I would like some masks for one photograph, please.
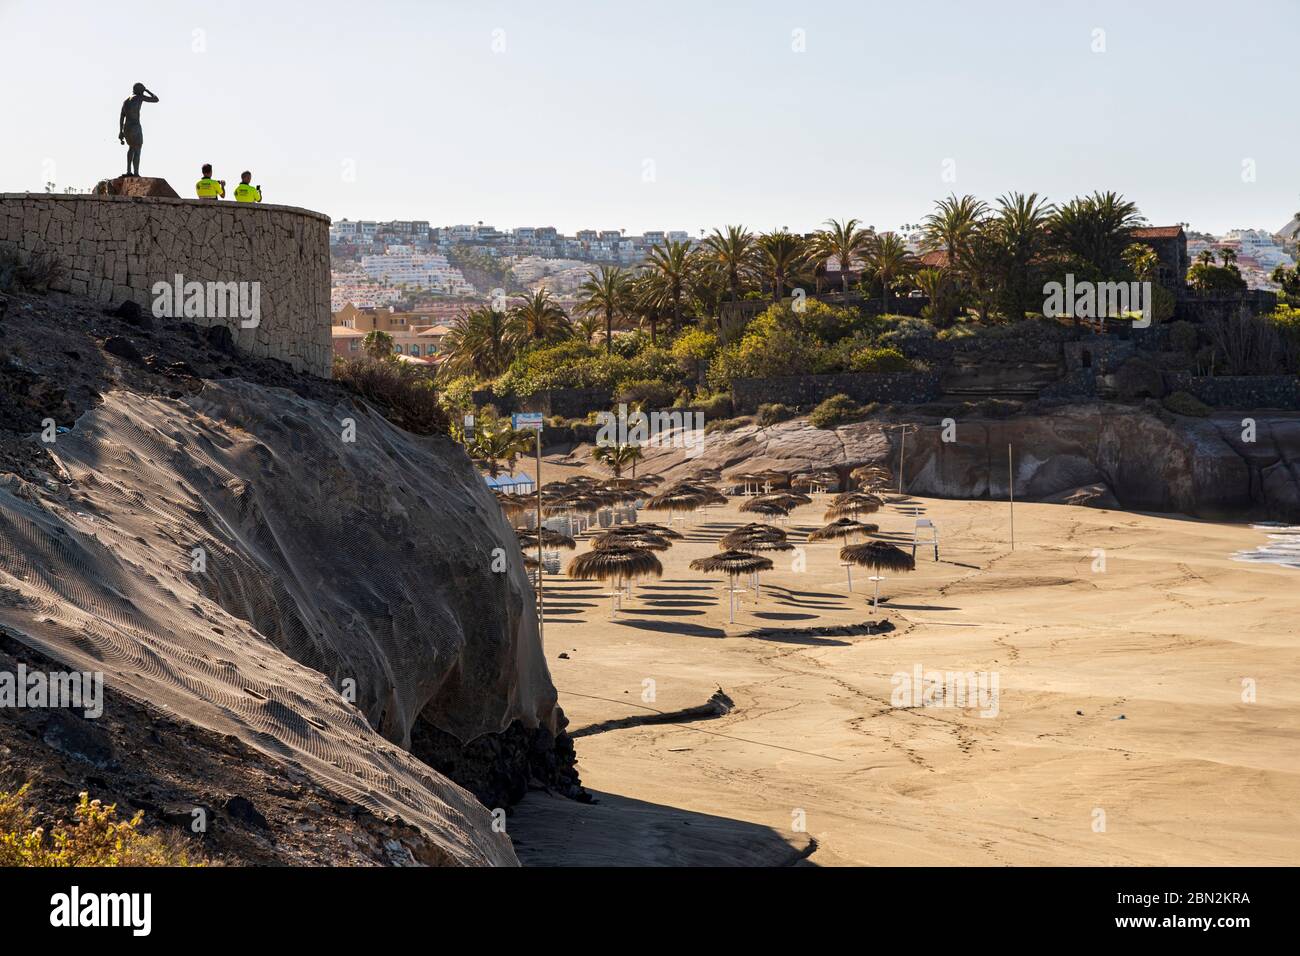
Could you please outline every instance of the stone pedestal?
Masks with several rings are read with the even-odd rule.
[[[110,180],[101,180],[96,186],[93,192],[97,195],[126,196],[131,197],[180,198],[165,179],[159,178],[132,176],[121,176]]]

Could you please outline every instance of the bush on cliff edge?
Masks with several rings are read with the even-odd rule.
[[[414,434],[421,435],[448,434],[450,425],[448,415],[439,402],[432,375],[425,369],[389,357],[381,359],[335,359],[334,379],[350,391],[372,403],[389,421]]]

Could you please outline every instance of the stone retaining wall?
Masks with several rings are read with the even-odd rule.
[[[1172,373],[1167,376],[1170,391],[1186,391],[1211,407],[1246,410],[1265,409],[1300,410],[1300,380],[1293,376],[1196,376],[1185,373]]]
[[[223,317],[206,308],[183,319],[202,325],[226,325],[238,347],[254,355],[273,358],[322,377],[331,375],[330,292],[328,216],[289,206],[181,199],[49,194],[4,193],[0,195],[0,251],[15,251],[25,259],[42,252],[56,256],[63,272],[50,288],[109,305],[131,300],[153,312],[156,282],[173,283],[179,274],[186,283],[246,283],[250,303],[252,284],[257,286],[258,319],[252,328],[237,314]]]

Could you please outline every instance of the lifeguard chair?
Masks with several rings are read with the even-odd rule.
[[[918,545],[933,545],[934,561],[939,560],[939,532],[930,518],[917,518],[914,527],[912,546],[912,556],[915,560]]]

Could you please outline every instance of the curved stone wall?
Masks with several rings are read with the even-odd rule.
[[[16,250],[25,258],[43,251],[57,256],[64,269],[51,288],[111,305],[133,299],[165,323],[180,302],[180,318],[202,325],[226,325],[238,346],[251,354],[283,360],[296,368],[328,378],[333,358],[330,331],[329,217],[296,207],[185,199],[17,193],[0,195],[0,249]],[[180,298],[171,290],[162,304],[160,282],[174,287],[182,276]]]

